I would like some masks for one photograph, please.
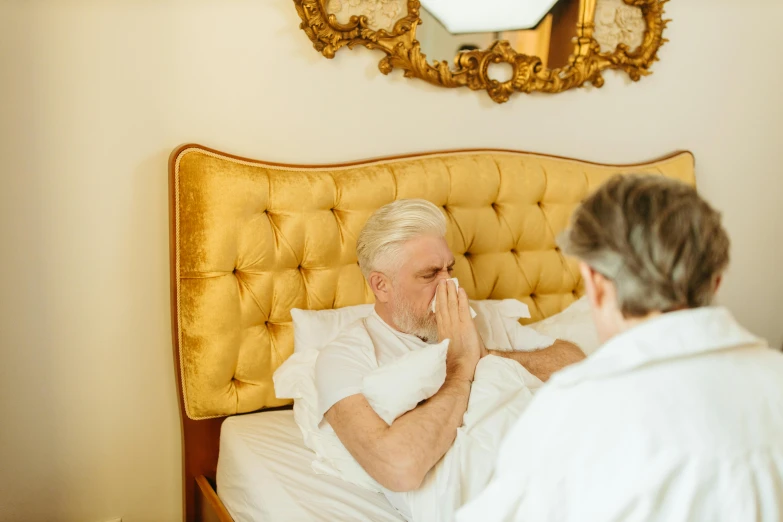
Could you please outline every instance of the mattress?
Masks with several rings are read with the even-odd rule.
[[[316,475],[310,467],[315,455],[304,446],[301,433],[294,421],[292,410],[286,410],[228,417],[222,425],[217,473],[217,493],[235,522],[364,521],[383,522],[404,520],[381,494],[371,492],[331,476]]]

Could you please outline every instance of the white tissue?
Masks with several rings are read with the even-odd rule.
[[[437,291],[431,302],[430,307],[431,312],[434,313],[436,312],[436,307]],[[453,281],[455,286],[458,291],[459,288],[459,283],[457,278],[451,278],[450,281]],[[472,318],[475,318],[477,314],[471,306],[470,313]]]

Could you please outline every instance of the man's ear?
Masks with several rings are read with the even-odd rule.
[[[588,300],[591,306],[595,309],[599,308],[605,297],[605,292],[604,279],[602,275],[592,269],[589,265],[582,261],[579,261],[579,269],[582,276],[583,282]]]
[[[713,292],[716,293],[719,289],[721,285],[722,281],[722,274],[720,274],[716,276],[714,284]]]
[[[370,287],[376,298],[376,300],[382,303],[386,303],[390,300],[391,282],[387,276],[380,272],[371,272],[368,279]]]

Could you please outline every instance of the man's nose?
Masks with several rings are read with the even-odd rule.
[[[447,280],[451,278],[450,274],[445,269],[438,274],[437,279],[437,283],[440,283],[441,280]]]

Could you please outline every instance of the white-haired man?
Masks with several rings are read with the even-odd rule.
[[[466,294],[449,280],[455,260],[445,240],[446,221],[439,208],[425,200],[398,200],[383,207],[371,216],[358,238],[357,251],[360,267],[376,298],[374,313],[349,328],[319,354],[316,366],[316,381],[319,397],[319,408],[343,444],[365,470],[382,486],[393,492],[411,491],[418,488],[425,476],[452,445],[467,407],[471,384],[478,360],[487,352],[471,318]],[[361,393],[363,376],[410,351],[444,339],[449,339],[446,382],[434,396],[388,426],[374,411]],[[505,356],[513,358],[542,380],[566,365],[584,359],[583,353],[573,344],[557,341],[553,346],[534,352],[511,353]],[[438,306],[434,315],[428,307],[437,291]]]

